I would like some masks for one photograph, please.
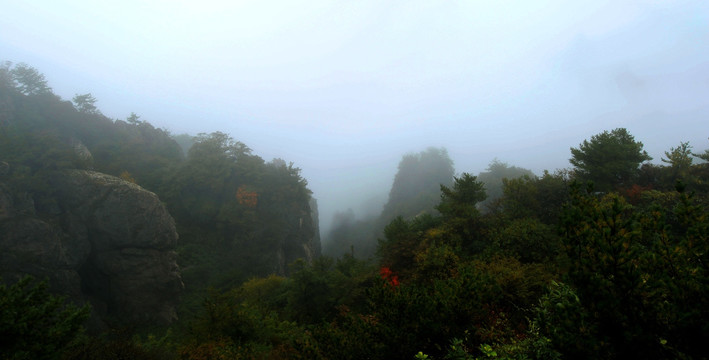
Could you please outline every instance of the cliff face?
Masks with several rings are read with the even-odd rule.
[[[302,259],[309,263],[320,255],[320,242],[317,203],[316,200],[311,198],[308,203],[295,204],[299,209],[290,213],[287,217],[285,234],[278,247],[276,257],[277,261],[274,272],[280,275],[289,275],[288,265],[297,260]]]
[[[156,195],[134,184],[109,175],[90,171],[72,170],[58,173],[53,180],[56,190],[56,207],[49,213],[36,213],[33,199],[26,195],[11,193],[8,187],[0,183],[0,270],[5,278],[17,277],[23,274],[31,274],[41,278],[48,278],[54,291],[65,294],[78,303],[90,302],[94,309],[94,321],[103,321],[168,323],[176,319],[176,307],[183,288],[174,251],[178,237],[173,220]]]

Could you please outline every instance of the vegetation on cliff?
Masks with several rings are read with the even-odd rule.
[[[83,224],[83,217],[96,217],[97,205],[105,200],[105,196],[99,199],[73,200],[72,204],[82,209],[67,209],[66,197],[87,193],[81,189],[69,189],[66,185],[70,169],[91,170],[121,178],[157,194],[174,218],[181,239],[177,244],[178,260],[186,290],[182,300],[181,317],[188,318],[199,309],[209,287],[226,289],[253,276],[275,273],[285,275],[288,264],[299,258],[311,260],[319,254],[319,238],[313,214],[311,194],[298,168],[279,159],[266,162],[241,143],[220,132],[199,135],[190,139],[190,148],[186,155],[167,130],[156,128],[133,113],[124,120],[108,119],[95,107],[96,99],[89,94],[77,95],[71,103],[55,95],[40,72],[28,65],[5,62],[0,68],[0,227],[8,235],[18,235],[17,226],[30,222],[43,224],[49,232],[53,227],[70,229],[64,234],[51,234],[43,246],[60,250],[62,258],[66,242],[74,243],[76,239],[62,239],[67,236],[112,238]],[[82,266],[82,292],[99,285],[85,285],[86,277],[97,279],[107,278],[108,274],[97,273],[100,264],[90,268]],[[112,216],[110,209],[100,208],[106,221],[118,224],[124,214],[116,208]],[[43,263],[36,272],[42,274],[64,274],[67,269],[53,270]],[[5,262],[0,268],[3,273],[22,271]],[[116,324],[130,317],[114,314]],[[125,227],[142,233],[139,223]],[[150,248],[152,243],[130,245],[137,248]],[[26,245],[28,259],[32,258],[32,245]],[[153,211],[148,208],[136,211],[131,216],[142,216],[141,211]],[[153,275],[173,270],[167,266]],[[122,205],[133,200],[126,198],[117,204]],[[79,210],[88,214],[78,219]],[[18,236],[1,239],[10,241]],[[59,240],[63,244],[48,244]],[[115,197],[122,196],[114,190]]]

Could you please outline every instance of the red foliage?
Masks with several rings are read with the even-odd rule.
[[[383,279],[388,281],[389,285],[396,287],[400,285],[397,275],[393,273],[393,272],[390,268],[386,267],[382,267],[380,270],[380,274],[382,278]]]
[[[621,192],[629,203],[634,205],[640,202],[643,191],[644,192],[652,189],[652,186],[642,186],[637,184],[633,184],[630,188],[624,189]]]

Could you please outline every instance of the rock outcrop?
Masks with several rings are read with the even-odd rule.
[[[95,325],[107,322],[169,323],[176,319],[176,307],[183,287],[176,261],[175,247],[178,237],[173,220],[156,195],[132,183],[102,173],[72,169],[57,174],[53,181],[57,211],[48,214],[34,212],[33,199],[26,195],[11,193],[8,187],[0,183],[0,272],[6,279],[26,274],[48,279],[53,290],[66,295],[77,303],[92,303]]]
[[[311,198],[309,202],[297,204],[298,210],[290,213],[286,216],[284,237],[279,243],[276,253],[276,264],[275,273],[281,275],[289,275],[288,265],[297,260],[302,259],[308,263],[312,263],[313,260],[319,256],[321,252],[318,218],[317,200]]]

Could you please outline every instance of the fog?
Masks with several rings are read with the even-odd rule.
[[[133,111],[154,125],[178,134],[223,131],[243,142],[264,159],[282,158],[300,167],[320,205],[321,231],[325,235],[335,212],[352,208],[356,214],[375,210],[384,203],[402,155],[430,147],[446,147],[457,172],[479,173],[495,158],[536,172],[568,167],[569,148],[602,131],[624,126],[641,142],[657,164],[668,149],[688,140],[697,151],[709,148],[709,1],[317,1],[64,1],[4,2],[0,25],[0,60],[28,63],[44,74],[56,93],[69,101],[75,94],[92,93],[105,116],[124,119]]]

